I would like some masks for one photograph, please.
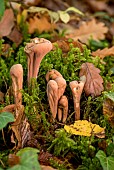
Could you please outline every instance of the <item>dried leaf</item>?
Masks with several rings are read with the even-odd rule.
[[[92,52],[93,57],[94,56],[98,56],[102,59],[107,56],[112,56],[110,55],[114,56],[114,46],[110,47],[112,48],[105,48],[101,50],[99,49],[96,51]]]
[[[114,92],[106,94],[107,98],[104,100],[103,107],[103,114],[106,116],[110,123],[113,128],[114,126]]]
[[[83,25],[81,25],[79,29],[76,29],[73,33],[66,35],[66,38],[71,38],[75,40],[79,40],[78,39],[82,42],[84,43],[88,43],[88,40],[91,36],[94,40],[98,41],[96,40],[101,40],[105,38],[105,33],[107,33],[108,29],[104,24],[105,23],[99,22],[98,24],[94,18],[93,20],[92,20],[88,22],[84,22]]]
[[[40,0],[24,0],[24,4],[28,6],[38,6],[38,4],[42,1]]]
[[[56,170],[56,169],[49,166],[41,165],[41,170]]]
[[[46,151],[45,153],[44,150],[41,150],[38,156],[38,160],[40,164],[45,165],[49,165],[49,161],[52,157],[52,153],[51,155],[50,153]]]
[[[50,16],[51,23],[54,22],[54,23],[58,21],[59,19],[59,14],[57,12],[53,12],[53,11],[46,9],[48,8],[36,7],[30,7],[27,11],[31,13],[37,13],[42,15],[43,14],[48,14],[49,18]]]
[[[16,12],[20,12],[22,9],[21,8],[21,4],[17,2],[10,2],[12,9],[16,11]]]
[[[89,4],[87,5],[90,5],[90,7],[94,12],[99,11],[105,11],[109,13],[109,15],[114,15],[114,11],[112,6],[112,8],[104,1],[98,0],[100,1],[93,0],[89,1],[87,0],[85,1]]]
[[[10,44],[6,43],[7,44],[2,44],[2,55],[6,57],[6,58],[10,56],[11,56],[12,52],[14,52],[13,49],[12,49]]]
[[[6,36],[9,35],[14,25],[14,15],[12,9],[6,9],[4,13],[4,17],[3,15],[1,22],[0,20],[0,37]]]
[[[35,17],[29,19],[29,33],[31,34],[35,32],[35,31],[39,31],[37,32],[42,33],[44,31],[51,31],[55,28],[55,24],[50,23],[46,17],[45,16],[41,16],[38,18],[37,16],[33,16]]]
[[[0,103],[3,102],[4,102],[4,92],[3,94],[0,90]]]
[[[67,40],[69,39],[61,39],[59,40],[58,40],[55,42],[53,44],[53,50],[57,49],[56,48],[54,45],[56,45],[57,44],[59,48],[61,48],[63,53],[68,53],[70,50],[70,45],[71,43]],[[78,41],[73,41],[72,43],[74,47],[78,47],[81,51],[82,53],[83,49],[83,44]]]
[[[20,163],[20,157],[14,154],[9,154],[8,159],[8,163],[10,167],[11,165],[11,167]]]
[[[93,123],[86,121],[88,120],[77,120],[79,121],[75,121],[75,123],[70,125],[65,125],[64,128],[67,132],[75,135],[86,136],[92,136],[92,135],[96,136],[100,138],[104,138],[105,136],[105,129],[100,127],[100,126],[96,124],[91,124]]]
[[[14,27],[12,31],[11,32],[7,37],[16,44],[17,47],[20,43],[21,43],[23,38],[21,32],[16,28],[18,27]]]
[[[86,76],[86,82],[84,88],[84,90],[87,96],[90,95],[94,96],[92,97],[99,96],[104,89],[103,84],[102,86],[103,81],[102,77],[99,75],[100,71],[98,68],[97,68],[91,63],[85,62],[87,63],[83,63],[81,67],[81,69],[79,75],[80,77],[84,75]]]
[[[114,36],[114,21],[113,24],[112,22],[109,30],[112,36]]]

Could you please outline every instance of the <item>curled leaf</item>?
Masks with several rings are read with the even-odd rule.
[[[70,7],[65,11],[67,12],[71,11],[77,13],[81,15],[84,15],[80,10],[74,7]]]

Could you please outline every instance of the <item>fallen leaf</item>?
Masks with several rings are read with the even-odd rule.
[[[28,13],[26,9],[22,10],[24,11],[18,13],[17,15],[17,19],[15,20],[17,20],[17,24],[20,25],[22,23],[20,22],[25,22],[28,16]]]
[[[113,24],[112,22],[109,30],[112,36],[114,36],[114,21]]]
[[[20,157],[14,154],[9,154],[8,157],[8,163],[10,167],[11,165],[11,167],[20,163]]]
[[[24,0],[24,4],[28,6],[38,6],[41,1],[42,0]]]
[[[107,141],[105,139],[100,141],[99,140],[98,145],[99,149],[101,149],[106,152],[106,149],[108,145]]]
[[[6,57],[6,58],[10,56],[12,56],[10,55],[14,52],[13,49],[12,49],[10,44],[2,44],[2,55]]]
[[[0,103],[4,102],[4,93],[0,91]]]
[[[56,170],[56,169],[49,166],[41,165],[41,170]]]
[[[114,56],[114,46],[110,47],[112,48],[105,48],[101,50],[99,48],[98,50],[91,53],[93,56],[98,56],[102,59],[107,56]]]
[[[102,86],[103,81],[102,77],[99,75],[100,71],[98,68],[97,68],[91,63],[85,62],[87,63],[83,63],[81,66],[81,69],[79,75],[80,77],[84,75],[86,76],[86,82],[84,86],[84,90],[87,96],[90,95],[94,96],[92,97],[99,96],[104,89],[103,84]]]
[[[41,150],[38,156],[38,159],[39,163],[43,165],[48,165],[46,166],[50,165],[49,162],[49,161],[52,157],[52,153],[51,155],[50,153],[46,151],[46,152],[43,150]]]
[[[21,4],[20,4],[16,2],[10,2],[12,9],[16,11],[16,12],[20,12],[21,10]]]
[[[55,24],[48,21],[48,18],[42,15],[41,17],[41,15],[37,16],[36,15],[32,18],[30,18],[28,23],[29,25],[29,31],[27,31],[31,34],[37,31],[37,32],[42,33],[44,31],[51,31],[55,28]]]
[[[29,140],[30,142],[32,135],[31,137],[30,124],[28,122],[27,118],[25,117],[24,110],[24,106],[22,105],[17,106],[16,104],[12,104],[10,105],[9,105],[5,107],[1,110],[0,111],[1,112],[11,112],[12,114],[13,116],[14,114],[15,120],[12,124],[11,122],[11,127],[13,132],[15,135],[15,137],[18,143],[17,144],[17,148],[25,147],[24,146]],[[14,142],[14,137],[12,134],[11,138],[14,144],[15,140]]]
[[[70,46],[71,42],[68,41],[68,39],[60,39],[56,41],[53,43],[53,50],[57,49],[56,48],[55,45],[57,44],[60,49],[62,49],[62,52],[66,53],[70,51]],[[83,44],[78,41],[74,41],[72,43],[75,48],[76,47],[78,47],[81,51],[82,53],[83,49]]]
[[[93,123],[86,121],[88,120],[77,120],[79,121],[75,121],[75,123],[70,125],[65,125],[64,128],[67,132],[75,135],[85,136],[89,136],[89,137],[93,135],[98,137],[100,138],[104,138],[105,136],[105,128],[101,128],[100,126],[96,124],[91,124]]]
[[[96,40],[101,40],[105,38],[105,33],[107,33],[108,29],[104,24],[105,23],[101,22],[97,23],[95,19],[92,20],[88,22],[84,22],[83,25],[80,26],[79,29],[74,29],[76,30],[72,33],[66,35],[66,38],[71,38],[75,40],[79,40],[84,43],[88,43],[88,41],[91,37],[95,40],[98,41]]]
[[[112,9],[106,2],[102,1],[91,0],[91,1],[86,0],[86,1],[90,6],[90,7],[94,12],[99,11],[105,11],[109,13],[109,15],[114,15],[114,11],[112,6]]]
[[[64,10],[68,8],[70,6],[68,4],[61,0],[55,0],[53,1],[48,0],[44,1],[41,1],[41,6],[42,6],[48,9],[56,11],[60,10]]]
[[[10,34],[11,31],[14,26],[14,15],[12,9],[6,9],[4,13],[4,17],[3,15],[1,22],[0,20],[0,37],[6,36]]]
[[[16,44],[17,47],[20,43],[21,43],[23,38],[21,32],[17,29],[16,25],[12,30],[11,32],[7,37]]]
[[[104,100],[103,105],[103,114],[106,116],[112,127],[114,127],[114,92],[113,92],[111,93],[110,93],[106,95],[108,97]]]

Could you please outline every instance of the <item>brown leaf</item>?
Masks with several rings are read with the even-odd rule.
[[[114,35],[114,22],[112,23],[111,24],[111,25],[109,29],[110,32],[113,37]]]
[[[14,134],[11,137],[11,142],[15,143],[14,139],[14,135],[15,135],[15,137],[17,140],[18,141],[17,148],[18,149],[22,147],[23,149],[24,145],[28,142],[27,141],[31,140],[31,136],[30,125],[28,122],[27,118],[25,117],[24,110],[24,106],[22,105],[17,106],[16,104],[10,104],[12,105],[8,105],[1,110],[0,111],[1,112],[11,112],[15,117],[15,122],[11,123],[11,127]],[[17,117],[15,116],[18,115]]]
[[[47,0],[45,1],[41,1],[41,6],[42,6],[48,9],[56,11],[61,10],[66,10],[69,6],[67,3],[61,0],[53,0],[49,1],[51,0]]]
[[[29,33],[31,34],[35,32],[35,31],[39,31],[37,32],[42,33],[44,31],[51,31],[55,28],[55,24],[49,22],[47,17],[43,16],[39,16],[38,18],[38,16],[34,16],[34,17],[29,19]]]
[[[107,56],[109,56],[113,55],[114,57],[114,46],[110,47],[112,48],[105,48],[101,50],[99,49],[96,51],[92,52],[93,57],[94,56],[98,56],[102,59]]]
[[[3,94],[0,90],[0,103],[4,102],[4,92]]]
[[[10,56],[13,51],[13,48],[12,50],[10,44],[6,43],[7,44],[2,44],[2,55],[6,57],[6,58]]]
[[[104,100],[103,107],[103,114],[106,116],[112,127],[114,127],[114,103],[111,99],[107,98]]]
[[[13,115],[16,107],[15,104],[11,104],[4,107],[4,108],[0,110],[0,112],[11,112]]]
[[[14,15],[12,9],[6,9],[3,18],[2,16],[2,20],[0,22],[0,37],[6,36],[9,35],[14,25]]]
[[[58,47],[62,49],[62,52],[67,53],[68,53],[70,49],[70,45],[71,43],[67,40],[69,39],[59,39],[61,40],[57,40],[57,41],[53,43],[53,45],[58,44]],[[81,51],[82,53],[83,49],[83,44],[78,41],[73,41],[72,43],[74,47],[78,47]],[[57,49],[55,48],[57,47],[53,46],[53,50]]]
[[[53,168],[50,166],[41,165],[41,170],[55,170],[57,169]]]
[[[107,33],[108,29],[104,24],[105,23],[99,22],[98,24],[94,18],[93,20],[92,20],[88,22],[84,22],[83,25],[81,25],[79,29],[76,29],[73,33],[66,35],[66,38],[71,38],[75,40],[79,40],[78,39],[82,42],[84,43],[88,43],[89,38],[91,37],[95,40],[98,41],[96,40],[101,40],[105,38],[105,33]]]
[[[20,163],[20,157],[15,155],[16,154],[9,154],[8,159],[8,163],[10,167],[11,165],[11,167]]]
[[[85,1],[89,4],[87,5],[90,5],[90,7],[94,12],[99,11],[105,11],[109,13],[109,15],[114,15],[114,11],[113,7],[111,8],[108,4],[107,6],[106,2],[100,0],[100,1],[93,0],[89,1],[87,0]]]
[[[24,4],[28,6],[38,6],[41,1],[42,0],[24,0]]]
[[[16,44],[17,47],[20,43],[21,43],[23,38],[22,39],[22,35],[19,31],[16,26],[15,26],[11,32],[7,37]]]
[[[45,165],[50,165],[49,161],[52,157],[52,153],[51,155],[50,153],[46,151],[46,152],[42,150],[41,150],[38,157],[39,163]]]
[[[86,76],[86,82],[84,88],[84,90],[87,96],[90,95],[94,96],[92,97],[99,96],[104,89],[103,84],[102,86],[103,81],[102,77],[99,75],[100,71],[98,68],[97,68],[91,63],[85,62],[87,63],[83,63],[81,67],[81,69],[79,75],[80,77],[84,75]]]

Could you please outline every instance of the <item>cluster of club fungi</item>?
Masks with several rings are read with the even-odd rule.
[[[8,111],[14,114],[15,120],[11,125],[12,129],[12,142],[15,134],[16,140],[17,138],[18,143],[16,148],[23,148],[28,140],[29,140],[31,131],[30,130],[30,125],[28,122],[27,118],[24,113],[24,107],[22,104],[22,95],[21,91],[23,87],[23,69],[21,64],[16,64],[11,67],[10,71],[10,75],[12,80],[12,87],[14,99],[14,104],[9,105],[3,108],[2,112],[4,111]],[[58,115],[58,120],[63,122],[64,123],[66,121],[68,113],[68,100],[66,96],[64,94],[66,86],[66,81],[63,77],[57,70],[53,69],[49,71],[48,71],[46,75],[47,87],[47,95],[51,112],[52,114],[53,120],[54,118],[55,120]],[[28,73],[27,78],[28,86],[30,85],[31,81],[32,77],[33,78],[37,79],[38,74],[41,61],[46,54],[52,50],[53,46],[51,42],[50,41],[43,38],[35,38],[31,40],[31,42],[26,44],[25,49],[24,49],[27,56],[28,64]],[[74,105],[75,116],[75,120],[79,120],[80,118],[80,99],[83,89],[84,85],[86,81],[86,77],[82,76],[81,78],[80,76],[80,81],[73,81],[69,83],[72,92]]]

